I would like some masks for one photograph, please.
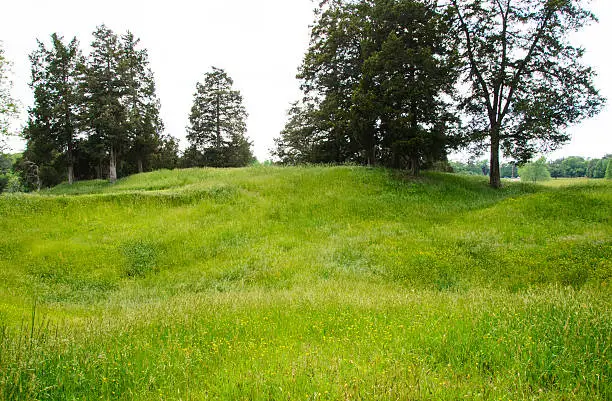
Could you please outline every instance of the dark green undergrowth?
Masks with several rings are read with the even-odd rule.
[[[35,195],[0,196],[0,395],[6,399],[297,399],[324,400],[609,399],[611,362],[612,184],[603,182],[554,187],[507,183],[502,190],[491,190],[483,179],[430,172],[415,179],[394,171],[356,167],[258,167],[243,169],[196,169],[155,172],[128,177],[113,184],[99,181],[62,185]]]

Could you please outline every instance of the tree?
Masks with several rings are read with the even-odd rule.
[[[550,171],[548,171],[545,158],[542,157],[532,163],[528,163],[519,168],[519,175],[522,181],[531,181],[535,183],[539,181],[546,181],[551,179]]]
[[[445,37],[447,22],[445,16],[439,13],[434,2],[402,0],[372,0],[354,1],[323,1],[318,11],[318,18],[312,29],[310,45],[298,74],[305,98],[291,108],[288,122],[277,143],[276,157],[287,157],[286,162],[301,160],[316,162],[340,162],[354,161],[370,165],[381,164],[394,167],[409,167],[416,175],[423,164],[445,159],[449,130],[454,120],[444,96],[451,90],[455,79],[452,52]]]
[[[17,103],[11,96],[12,83],[9,78],[10,69],[11,65],[5,56],[1,40],[0,43],[0,154],[5,148],[5,137],[11,133],[10,125],[12,120],[17,117],[18,112]]]
[[[318,131],[317,126],[318,121],[316,116],[317,110],[312,102],[306,104],[297,102],[291,106],[288,112],[289,119],[279,137],[274,139],[275,145],[271,151],[272,155],[284,164],[292,164],[316,163],[325,159],[325,150],[321,148],[320,137],[317,136]]]
[[[152,169],[173,169],[179,166],[179,145],[175,138],[169,135],[164,135],[159,138],[160,144],[155,153],[151,157],[151,165]]]
[[[30,55],[32,66],[32,79],[31,86],[34,91],[34,106],[30,111],[30,129],[26,131],[28,141],[47,141],[53,150],[64,156],[68,181],[71,185],[74,180],[74,155],[78,136],[82,130],[82,108],[83,98],[81,92],[83,77],[84,58],[79,48],[79,43],[75,37],[65,45],[63,38],[54,33],[51,37],[51,46],[49,50],[42,41],[38,41],[38,49]]]
[[[490,149],[490,186],[497,188],[501,186],[499,163],[500,151],[521,161],[528,160],[538,150],[551,150],[568,140],[567,127],[597,113],[604,102],[593,85],[594,70],[580,63],[585,50],[572,46],[569,42],[569,35],[595,20],[594,15],[583,8],[581,0],[451,0],[449,6],[456,16],[456,26],[460,39],[460,55],[466,68],[463,73],[464,82],[471,82],[471,89],[461,105],[469,121],[470,141],[487,145]]]
[[[138,49],[139,39],[136,39],[132,33],[128,31],[122,38],[121,47],[122,51],[119,66],[122,80],[122,84],[125,88],[121,101],[126,111],[126,126],[130,142],[128,157],[135,159],[139,173],[143,172],[145,163],[149,163],[151,157],[158,149],[161,144],[161,133],[163,129],[163,124],[159,115],[160,103],[156,95],[156,88],[153,74],[149,66],[147,49]]]
[[[592,178],[604,178],[606,174],[607,168],[610,163],[610,160],[612,160],[612,155],[605,155],[604,158],[597,160],[597,162],[593,170],[592,174]]]
[[[202,164],[206,166],[219,167],[236,167],[245,166],[252,161],[251,145],[245,136],[247,115],[240,92],[232,88],[233,81],[224,70],[214,67],[211,72],[206,73],[202,83],[197,82],[194,97],[194,101],[189,118],[189,125],[187,129],[187,138],[194,149],[202,154]]]
[[[98,154],[91,154],[100,161],[108,156],[109,166],[109,181],[114,182],[117,178],[117,160],[129,147],[128,125],[126,109],[122,103],[122,97],[127,92],[123,79],[121,65],[122,49],[117,35],[104,25],[100,25],[93,34],[94,39],[91,45],[92,49],[88,62],[86,80],[85,84],[89,126],[92,131],[89,136],[89,141]]]
[[[606,170],[605,177],[607,179],[612,179],[612,162],[608,162]]]
[[[587,172],[587,164],[585,159],[581,157],[575,156],[571,156],[564,159],[561,164],[561,167],[564,177],[576,178],[577,177],[585,177]]]
[[[563,159],[558,159],[548,163],[548,168],[552,178],[557,178],[564,177],[564,174],[562,166]]]

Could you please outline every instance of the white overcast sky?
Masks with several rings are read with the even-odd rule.
[[[185,131],[196,82],[213,66],[224,68],[234,80],[235,88],[241,91],[248,114],[248,135],[253,140],[255,153],[260,161],[269,158],[268,150],[284,125],[289,104],[300,97],[299,82],[294,78],[309,41],[309,26],[313,21],[315,4],[310,0],[233,0],[167,1],[115,0],[98,1],[76,0],[21,0],[3,2],[0,34],[7,56],[13,63],[14,94],[27,110],[33,100],[28,85],[30,68],[28,54],[36,48],[36,38],[47,41],[51,33],[56,32],[66,39],[78,38],[84,51],[88,52],[93,30],[103,23],[119,34],[129,30],[141,39],[141,45],[148,49],[152,69],[155,74],[166,132],[180,139],[182,148],[186,147]],[[610,45],[612,38],[612,0],[594,0],[590,6],[601,22],[576,35],[576,41],[587,49],[585,60],[599,73],[596,83],[602,94],[611,100],[600,115],[571,129],[573,141],[549,156],[554,158],[572,155],[599,157],[612,152],[612,57]],[[12,141],[14,150],[22,150],[24,145],[19,141]]]

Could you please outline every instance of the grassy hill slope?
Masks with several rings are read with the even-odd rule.
[[[499,191],[489,189],[481,179],[431,173],[415,181],[388,170],[353,167],[255,168],[228,170],[202,169],[156,172],[129,177],[111,185],[100,180],[59,187],[38,195],[0,196],[0,393],[7,399],[365,399],[609,399],[611,366],[612,185],[603,182],[558,188],[512,184]]]

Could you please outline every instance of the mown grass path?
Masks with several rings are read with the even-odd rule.
[[[416,181],[389,170],[354,167],[260,167],[234,170],[200,169],[156,172],[129,177],[113,185],[97,181],[57,187],[38,195],[0,196],[0,394],[6,399],[279,399],[302,400],[610,399],[611,364],[612,185],[604,180],[559,188],[513,184],[495,192],[481,179],[429,173]]]

